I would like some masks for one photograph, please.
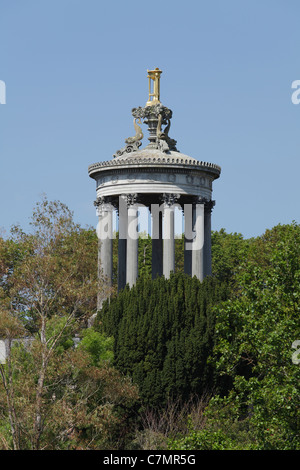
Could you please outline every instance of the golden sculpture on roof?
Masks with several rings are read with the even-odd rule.
[[[157,68],[153,70],[147,70],[148,74],[149,82],[149,98],[146,104],[146,106],[150,106],[161,103],[160,102],[160,76],[162,72],[159,68]],[[153,81],[153,89],[151,92],[151,85]]]

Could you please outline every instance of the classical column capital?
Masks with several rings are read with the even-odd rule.
[[[95,207],[99,208],[101,206],[105,205],[109,205],[114,206],[113,202],[113,198],[109,196],[105,196],[103,197],[97,197],[97,199],[93,203]]]
[[[160,198],[164,204],[170,207],[171,206],[177,203],[180,197],[180,194],[170,193],[164,193]]]
[[[212,210],[215,205],[215,201],[213,200],[209,200],[206,198],[202,196],[195,196],[192,201],[192,204],[195,205],[200,204],[204,204],[204,209],[206,213],[211,213]]]
[[[205,206],[204,207],[205,213],[211,213],[214,206],[215,206],[215,202],[214,200],[210,200],[205,202]]]
[[[132,194],[127,194],[126,196],[127,200],[126,198],[127,207],[129,207],[138,203],[139,201],[139,195],[136,193],[130,193]]]
[[[207,198],[206,198],[202,196],[194,196],[192,199],[192,203],[193,205],[202,204],[206,204],[207,202]]]
[[[95,207],[98,207],[104,203],[105,198],[103,197],[97,197],[97,198],[93,203]]]
[[[94,201],[94,205],[96,208],[97,215],[99,216],[104,213],[102,212],[113,211],[115,208],[111,197],[107,196],[108,197],[99,197]]]

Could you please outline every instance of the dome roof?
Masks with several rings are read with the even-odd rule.
[[[152,167],[160,167],[184,168],[204,170],[214,173],[215,178],[218,178],[221,172],[221,167],[215,164],[202,161],[196,159],[177,151],[169,151],[166,153],[158,149],[149,148],[145,147],[144,149],[122,154],[111,160],[95,163],[89,166],[88,171],[90,176],[95,173],[109,169],[133,167],[137,168]]]
[[[176,162],[179,163],[185,163],[189,162],[190,163],[195,162],[197,165],[197,160],[177,151],[172,151],[172,150],[167,153],[162,152],[160,149],[149,148],[145,147],[145,148],[134,152],[126,153],[120,156],[115,157],[118,160],[125,160],[127,161],[132,159],[137,160],[143,159],[142,160],[161,161],[172,163]]]

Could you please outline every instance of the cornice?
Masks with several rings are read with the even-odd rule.
[[[123,159],[117,159],[95,163],[90,165],[88,168],[88,173],[90,177],[95,173],[107,170],[134,168],[138,169],[140,171],[147,171],[151,168],[158,168],[163,167],[170,170],[183,169],[190,169],[206,171],[211,171],[219,177],[222,168],[219,165],[212,163],[200,161],[187,157],[186,159],[164,156],[166,157],[135,157]]]

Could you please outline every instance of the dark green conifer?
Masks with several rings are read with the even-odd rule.
[[[105,303],[98,315],[97,328],[115,338],[114,355],[115,366],[124,373],[130,375],[139,386],[141,397],[144,403],[159,406],[170,398],[186,399],[191,395],[200,395],[215,384],[215,370],[208,360],[214,344],[214,307],[218,301],[226,298],[226,290],[220,281],[214,278],[206,278],[203,282],[179,272],[171,275],[170,280],[160,276],[153,281],[146,276],[140,276],[135,286],[129,290],[128,286],[109,302]]]

